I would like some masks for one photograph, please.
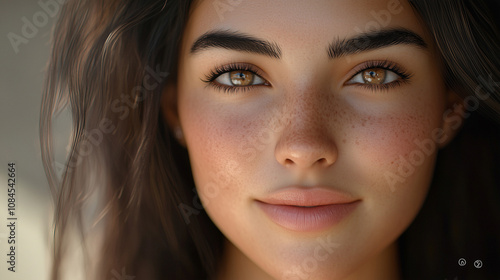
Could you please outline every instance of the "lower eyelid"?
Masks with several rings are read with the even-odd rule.
[[[229,86],[217,83],[212,82],[207,85],[207,87],[212,87],[219,91],[221,91],[228,94],[233,93],[238,93],[247,91],[255,87],[256,87],[260,85],[241,86]]]

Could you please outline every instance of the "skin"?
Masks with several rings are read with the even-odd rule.
[[[393,15],[386,28],[403,27],[420,35],[430,47],[424,49],[406,45],[398,45],[328,60],[326,49],[334,39],[351,37],[365,30],[367,23],[375,20],[370,11],[387,10],[388,0],[364,1],[359,0],[313,1],[288,0],[280,1],[251,0],[241,2],[220,17],[212,1],[199,1],[193,10],[184,33],[179,57],[178,80],[165,90],[162,108],[166,120],[173,129],[180,129],[183,133],[178,140],[188,148],[194,178],[200,198],[208,214],[228,240],[217,279],[399,279],[396,240],[413,220],[426,197],[434,167],[436,149],[414,166],[414,170],[395,183],[388,181],[386,174],[398,174],[403,159],[409,160],[412,152],[420,150],[414,140],[433,139],[433,131],[441,128],[445,135],[436,147],[443,147],[457,132],[449,114],[442,115],[453,103],[453,93],[447,90],[441,76],[442,69],[431,39],[408,2],[400,1],[401,12]],[[318,232],[294,232],[274,224],[256,205],[255,199],[263,198],[271,192],[291,185],[313,186],[324,185],[349,194],[362,201],[355,210],[338,224]],[[276,43],[282,50],[281,59],[241,51],[213,48],[191,54],[189,50],[198,37],[211,30],[228,30],[241,32]],[[390,60],[412,74],[409,82],[383,90],[374,90],[355,84],[348,84],[357,66],[372,60]],[[228,94],[201,81],[215,68],[233,62],[252,64],[267,84]],[[315,249],[320,245],[319,238],[337,246],[321,252],[321,260],[315,257]]]

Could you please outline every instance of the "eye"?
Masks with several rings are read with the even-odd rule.
[[[367,61],[357,66],[353,71],[355,73],[345,84],[347,85],[360,86],[372,91],[389,90],[403,85],[409,83],[413,75],[402,67],[404,66],[397,63],[387,60],[383,61]]]
[[[244,70],[236,70],[234,71],[226,72],[219,75],[214,81],[222,85],[227,86],[233,86],[237,87],[257,85],[265,85],[266,81],[262,78],[256,74],[250,71]]]
[[[358,84],[375,85],[379,85],[388,84],[396,81],[400,79],[400,75],[399,75],[392,71],[387,69],[379,68],[372,68],[366,69],[358,73],[346,83],[348,84]]]
[[[270,83],[262,77],[260,69],[252,64],[242,63],[231,63],[231,64],[215,67],[202,81],[209,86],[226,93],[232,93],[250,90],[255,87],[266,86],[270,86]]]

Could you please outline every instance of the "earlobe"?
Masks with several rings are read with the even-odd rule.
[[[439,148],[442,148],[449,144],[455,137],[460,130],[463,124],[465,117],[465,106],[462,99],[453,91],[449,91],[448,96],[448,108],[444,111],[443,116],[441,131],[440,136],[436,140]]]
[[[180,124],[177,107],[177,86],[173,83],[167,83],[162,93],[161,102],[161,110],[162,116],[164,120],[167,124],[170,130],[181,145],[185,146],[185,141],[183,132]]]

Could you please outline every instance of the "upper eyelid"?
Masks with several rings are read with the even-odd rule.
[[[210,84],[216,83],[215,79],[216,79],[222,75],[230,72],[239,70],[252,72],[254,74],[258,76],[265,81],[266,85],[272,85],[269,81],[265,76],[260,68],[252,64],[248,63],[243,63],[238,62],[234,63],[230,63],[218,66],[213,67],[209,74],[205,75],[205,79],[202,79],[203,82]],[[261,85],[250,85],[248,86],[238,86],[238,88],[257,86]],[[230,85],[226,87],[231,87]]]
[[[211,71],[210,69],[210,74],[216,74],[221,75],[228,72],[240,70],[243,71],[249,71],[253,73],[258,75],[263,78],[263,71],[258,67],[252,64],[248,63],[228,63],[230,64],[226,64],[218,66],[213,67]]]

